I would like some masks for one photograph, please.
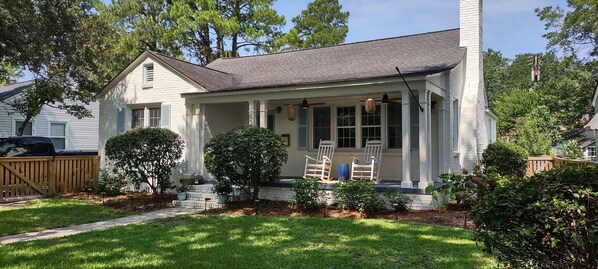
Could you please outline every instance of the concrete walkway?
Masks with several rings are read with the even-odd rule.
[[[200,212],[199,210],[179,208],[171,208],[167,209],[159,210],[138,215],[134,215],[116,219],[97,222],[53,229],[37,232],[33,232],[2,237],[0,237],[0,244],[9,244],[17,242],[22,242],[36,240],[40,240],[63,237],[86,232],[96,230],[100,230],[115,227],[139,223],[155,219],[172,217]]]

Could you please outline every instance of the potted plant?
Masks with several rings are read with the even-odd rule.
[[[180,179],[180,185],[177,189],[177,198],[179,201],[183,201],[185,200],[187,195],[187,191],[191,181],[189,178],[184,178]]]
[[[217,180],[213,185],[211,191],[217,194],[218,202],[220,204],[224,204],[228,202],[229,195],[233,190],[232,183],[228,180]]]
[[[202,175],[197,174],[193,173],[189,178],[191,179],[191,184],[194,185],[200,185],[204,183],[204,179]]]

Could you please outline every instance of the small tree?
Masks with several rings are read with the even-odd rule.
[[[527,166],[528,154],[526,150],[521,147],[509,142],[497,141],[488,145],[482,156],[483,157],[482,162],[485,167],[495,167],[497,173],[504,176],[515,177],[523,177]]]
[[[569,140],[564,144],[563,149],[563,154],[565,158],[574,159],[579,159],[583,157],[583,154],[576,141],[574,140]]]
[[[273,178],[278,178],[282,165],[288,160],[288,155],[284,145],[282,143],[281,137],[266,129],[257,127],[242,127],[215,136],[207,143],[204,149],[205,153],[204,161],[207,170],[216,177],[217,180],[223,180],[228,179],[234,184],[248,192],[252,200],[257,199],[263,183]]]
[[[178,165],[181,157],[184,144],[180,136],[169,129],[155,128],[138,128],[128,130],[125,132],[109,139],[106,144],[106,156],[114,162],[115,167],[122,171],[132,182],[138,188],[143,183],[147,183],[155,194],[159,192],[162,196],[164,191],[172,186],[172,182],[170,176],[174,167]]]

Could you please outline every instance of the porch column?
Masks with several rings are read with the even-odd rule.
[[[431,110],[430,99],[430,92],[425,89],[419,91],[419,103],[423,109],[423,113],[421,110],[418,110],[419,114],[419,150],[420,172],[418,188],[421,189],[425,189],[428,185],[430,180],[431,174],[431,150],[430,139],[431,135],[430,122],[431,115],[430,110]]]
[[[411,168],[410,162],[411,156],[410,125],[410,99],[411,97],[408,91],[403,91],[402,94],[402,175],[401,188],[412,188],[413,184],[411,178],[410,168]]]
[[[268,128],[267,123],[267,100],[260,100],[259,103],[259,117],[260,121],[259,121],[261,129],[262,128]]]
[[[438,132],[438,169],[439,174],[448,173],[447,166],[447,161],[445,161],[446,155],[445,140],[450,136],[445,136],[445,115],[446,111],[444,107],[444,100],[438,102],[437,105],[438,120],[437,124]],[[433,180],[437,180],[436,178]]]
[[[256,101],[252,100],[250,102],[249,100],[248,113],[248,125],[251,126],[255,126],[257,125],[256,118],[256,109],[255,102]]]
[[[194,104],[186,104],[186,132],[185,136],[186,146],[186,159],[185,159],[188,164],[186,173],[194,173],[199,172],[199,168],[200,166],[199,162],[200,148],[200,117],[199,104]]]

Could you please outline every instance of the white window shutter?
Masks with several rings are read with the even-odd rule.
[[[125,128],[125,117],[126,109],[122,108],[119,108],[117,114],[117,125],[116,130],[117,128],[117,134],[124,132]]]
[[[162,104],[161,107],[161,128],[165,128],[170,129],[171,121],[171,115],[170,111],[171,109],[171,105],[169,104]]]

